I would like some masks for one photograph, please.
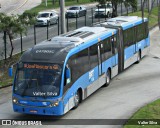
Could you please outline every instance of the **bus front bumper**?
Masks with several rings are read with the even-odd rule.
[[[29,106],[24,106],[16,104],[13,103],[13,108],[14,112],[29,114],[40,115],[53,115],[57,116],[65,114],[64,113],[63,109],[62,104],[57,105],[59,106],[47,107],[43,107]]]

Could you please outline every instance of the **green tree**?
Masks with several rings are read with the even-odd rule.
[[[127,14],[128,16],[128,9],[130,5],[133,9],[133,11],[136,11],[137,9],[137,0],[123,0],[123,2],[126,8]]]
[[[55,5],[56,1],[57,0],[52,0],[52,4]]]
[[[113,11],[115,16],[119,15],[117,13],[117,8],[118,4],[123,3],[124,3],[124,4],[126,8],[128,14],[128,7],[131,6],[135,12],[137,9],[137,0],[111,0],[113,6],[113,10],[115,11]]]
[[[13,41],[14,37],[18,34],[26,34],[27,32],[27,30],[28,26],[34,24],[36,20],[35,19],[35,14],[27,13],[22,14],[24,15],[13,15],[9,16],[3,13],[0,13],[0,31],[2,31],[6,32],[6,33],[8,36],[10,41],[11,49],[10,57],[12,57],[12,54],[14,49],[13,45]]]

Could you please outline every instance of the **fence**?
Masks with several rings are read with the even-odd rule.
[[[51,38],[60,34],[61,34],[61,24],[60,19],[58,19],[58,23],[53,25],[47,25],[43,27],[31,26],[28,29],[27,35],[19,35],[13,39],[13,45],[14,47],[13,54],[21,53],[26,50],[43,41]],[[66,25],[67,31],[70,31],[79,28],[83,26],[91,26],[96,23],[99,22],[106,20],[109,17],[103,17],[97,16],[99,17],[95,18],[95,9],[100,9],[96,7],[94,7],[92,8],[87,9],[87,13],[85,16],[72,18],[66,18]],[[2,33],[1,31],[0,36],[0,60],[5,59],[8,57],[9,57],[11,49],[10,42],[6,33]],[[129,11],[130,12],[133,12],[133,10],[131,7],[125,8],[124,4],[120,4],[118,7],[118,15],[127,15]],[[141,7],[142,1],[138,2],[138,10],[141,10]],[[154,6],[158,6],[158,0],[157,0],[154,2]],[[146,1],[145,6],[146,9],[148,7],[148,3]],[[99,11],[98,12],[99,14]]]
[[[34,25],[29,27],[28,30],[27,35],[23,35],[19,34],[18,36],[13,39],[13,45],[14,47],[13,54],[21,53],[26,50],[43,41],[51,38],[60,34],[61,34],[61,26],[60,19],[58,19],[58,23],[53,25],[49,26],[48,25],[43,27],[37,27]],[[16,63],[20,56],[21,55],[15,56],[8,60],[5,60],[6,58],[10,56],[11,47],[10,44],[9,39],[7,34],[3,32],[0,32],[0,88],[5,85],[8,85],[12,83],[13,79],[13,77],[11,78],[8,77],[7,71],[10,66]],[[92,8],[87,9],[87,15],[81,17],[71,18],[66,18],[66,25],[67,31],[70,31],[79,28],[83,26],[91,26],[96,23],[99,22],[103,21],[109,18],[105,17],[103,18],[99,17],[95,18],[95,9],[97,9],[97,7],[94,7]],[[127,15],[129,11],[131,14],[133,11],[134,10],[130,7],[129,6],[127,10],[124,5],[125,4],[120,4],[118,8],[118,15]],[[138,9],[136,10],[142,10],[141,5],[142,4],[141,1],[138,4]],[[159,5],[160,3],[157,2],[158,0],[154,2],[154,7]],[[147,2],[146,4],[145,2],[145,8],[149,7],[148,6]],[[15,68],[14,66],[14,70],[15,72]],[[160,24],[160,19],[159,22]]]

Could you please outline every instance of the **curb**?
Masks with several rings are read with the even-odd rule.
[[[6,88],[12,86],[14,84],[10,84],[8,85],[7,85],[0,87],[0,89]]]
[[[149,28],[150,31],[157,27],[158,27],[158,23]]]

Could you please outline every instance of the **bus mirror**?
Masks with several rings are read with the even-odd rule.
[[[10,78],[11,77],[13,76],[13,66],[10,66],[8,70],[8,74]]]
[[[69,68],[66,68],[66,82],[68,85],[71,81],[71,72]]]

